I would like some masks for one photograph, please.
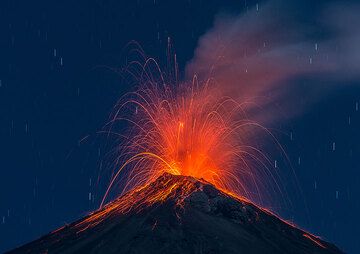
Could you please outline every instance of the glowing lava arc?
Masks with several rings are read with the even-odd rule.
[[[110,191],[120,177],[123,184],[121,194],[136,187],[145,186],[156,179],[165,172],[177,175],[191,176],[198,179],[202,178],[228,193],[234,193],[261,204],[266,195],[271,196],[274,192],[283,193],[279,183],[279,175],[273,173],[272,165],[267,157],[259,147],[253,145],[256,130],[272,136],[270,132],[259,124],[248,119],[245,112],[246,104],[239,103],[231,98],[222,96],[215,88],[214,82],[210,79],[202,83],[198,82],[196,76],[191,82],[174,85],[166,83],[163,78],[156,80],[149,74],[142,74],[138,91],[128,94],[120,99],[108,124],[106,130],[109,134],[115,134],[125,141],[115,150],[119,155],[115,160],[124,162],[114,173],[100,206],[103,207]],[[132,126],[126,135],[116,133],[114,125],[123,120]]]

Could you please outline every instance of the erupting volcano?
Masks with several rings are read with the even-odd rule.
[[[246,113],[246,103],[239,103],[229,97],[220,96],[211,79],[199,84],[196,77],[189,83],[167,85],[162,75],[156,80],[146,68],[155,61],[149,60],[136,76],[140,85],[136,92],[128,94],[120,99],[109,121],[102,132],[111,137],[118,137],[119,143],[114,150],[115,164],[119,165],[112,175],[98,210],[78,221],[57,230],[38,240],[12,251],[11,253],[206,253],[341,253],[336,247],[280,219],[268,211],[255,205],[274,196],[280,196],[284,194],[279,173],[274,169],[270,160],[261,149],[256,138],[258,131],[269,136],[277,143],[272,133],[256,122],[249,120]],[[132,127],[126,132],[120,132],[116,129],[123,121]],[[118,196],[114,201],[109,202],[112,192]],[[277,144],[277,148],[282,151],[281,145]]]
[[[115,164],[122,163],[115,170],[100,206],[104,205],[110,192],[123,193],[140,186],[144,186],[154,181],[165,172],[177,175],[191,176],[198,179],[202,178],[222,190],[248,199],[262,205],[264,199],[268,201],[274,196],[282,196],[285,191],[281,186],[281,178],[278,172],[273,171],[273,163],[262,150],[259,140],[259,133],[269,136],[273,142],[277,143],[271,132],[258,123],[248,118],[246,109],[250,102],[239,103],[230,97],[223,96],[212,79],[200,83],[195,76],[191,82],[177,83],[165,82],[162,75],[158,78],[154,78],[153,71],[149,71],[151,64],[157,66],[156,62],[150,59],[136,76],[140,85],[138,91],[128,94],[120,99],[110,119],[103,132],[119,138],[119,143],[114,150]],[[124,122],[131,126],[126,134],[118,132],[116,126]],[[281,145],[275,144],[279,151],[283,152]]]

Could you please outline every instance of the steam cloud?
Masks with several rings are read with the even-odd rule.
[[[186,72],[189,77],[195,74],[204,79],[211,77],[215,79],[225,94],[242,100],[249,100],[264,110],[258,110],[251,106],[247,110],[253,111],[254,117],[267,122],[297,115],[308,106],[322,98],[330,91],[339,87],[339,83],[343,84],[347,81],[359,79],[360,67],[360,5],[346,6],[334,3],[323,6],[309,14],[298,9],[280,2],[271,1],[262,5],[258,5],[242,14],[237,16],[226,14],[221,14],[216,17],[213,28],[200,38],[194,57],[187,65]],[[284,115],[273,114],[280,110]]]

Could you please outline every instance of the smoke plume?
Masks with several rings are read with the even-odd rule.
[[[323,5],[311,11],[307,8],[303,10],[278,1],[270,1],[264,4],[257,5],[243,13],[236,15],[221,13],[215,19],[213,27],[200,38],[193,59],[187,64],[186,71],[188,78],[195,74],[202,79],[214,78],[225,95],[229,95],[241,101],[248,101],[248,111],[252,112],[254,117],[266,122],[295,116],[314,103],[325,97],[325,95],[349,81],[359,80],[360,60],[360,5],[347,6],[335,3]]]

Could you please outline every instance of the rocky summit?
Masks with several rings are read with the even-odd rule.
[[[176,176],[169,174],[164,174],[151,184],[131,191],[82,219],[52,232],[45,236],[9,252],[14,254],[19,253],[102,253],[106,254],[119,253],[164,253],[169,254],[174,253],[212,253],[236,254],[243,253],[253,254],[264,253],[269,254],[274,253],[309,254],[342,253],[337,247],[288,223],[271,213],[245,200],[219,190],[209,183],[203,180],[185,176]]]

